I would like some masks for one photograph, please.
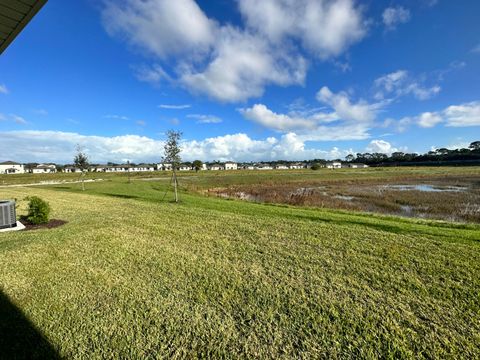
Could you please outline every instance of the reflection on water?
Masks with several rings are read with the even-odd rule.
[[[442,187],[426,184],[416,184],[414,185],[382,185],[381,188],[402,191],[411,191],[413,190],[425,192],[460,192],[468,190],[466,187],[456,186],[446,186]]]

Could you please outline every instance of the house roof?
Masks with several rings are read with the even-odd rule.
[[[10,161],[4,161],[6,162],[1,162],[0,165],[21,165],[21,164],[16,162]]]
[[[16,37],[30,21],[46,2],[48,0],[2,0],[0,3],[0,55],[9,46]]]

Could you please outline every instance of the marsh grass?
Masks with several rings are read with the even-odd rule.
[[[466,222],[480,222],[480,176],[466,176],[462,174],[451,174],[441,178],[436,175],[428,176],[424,174],[416,177],[413,173],[410,177],[405,175],[381,179],[376,178],[354,179],[321,179],[315,180],[307,179],[274,183],[270,181],[257,184],[230,185],[223,187],[209,189],[205,193],[258,202],[288,204],[298,206],[320,207],[372,212],[412,217],[427,218]],[[387,185],[404,184],[409,185],[428,184],[446,190],[459,187],[461,191],[448,191],[428,192],[416,190],[399,190]]]

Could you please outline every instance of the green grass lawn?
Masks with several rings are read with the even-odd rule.
[[[188,173],[190,183],[183,190],[180,204],[170,203],[171,193],[162,201],[168,180],[150,181],[135,180],[129,185],[124,177],[113,177],[104,182],[88,184],[84,193],[77,184],[45,188],[0,188],[0,198],[22,198],[28,195],[38,195],[51,203],[55,218],[67,220],[67,224],[59,228],[26,232],[0,233],[0,290],[13,306],[17,307],[63,358],[192,358],[207,357],[238,358],[479,358],[480,352],[480,226],[405,219],[349,212],[257,204],[201,196],[192,190],[226,182],[252,181],[251,176],[238,173],[228,180]],[[3,335],[11,330],[0,324],[0,354],[22,354],[25,348],[8,348]],[[365,176],[381,176],[372,170]],[[37,356],[48,349],[39,346]]]

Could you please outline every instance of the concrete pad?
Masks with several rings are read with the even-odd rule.
[[[21,222],[17,221],[16,224],[17,226],[15,227],[0,229],[0,232],[17,231],[25,229],[25,227]]]

